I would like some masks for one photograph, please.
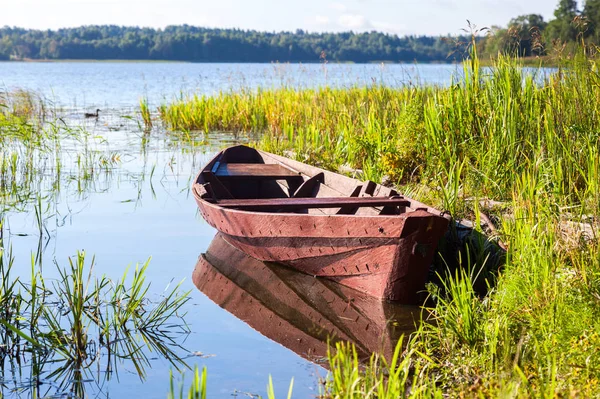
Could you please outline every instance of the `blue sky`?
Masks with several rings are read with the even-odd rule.
[[[297,1],[277,0],[44,0],[0,0],[0,26],[6,25],[42,29],[52,29],[93,24],[108,24],[162,27],[172,24],[186,24],[213,27],[233,27],[266,31],[276,31],[302,29],[310,31],[363,31],[376,30],[399,34],[459,34],[467,25],[467,19],[479,27],[498,25],[504,26],[511,18],[523,14],[538,13],[550,20],[558,0],[308,0]]]

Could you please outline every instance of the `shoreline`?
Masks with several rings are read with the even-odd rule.
[[[355,62],[351,61],[328,61],[325,63],[318,61],[265,61],[261,62],[251,61],[201,61],[179,60],[162,60],[140,59],[36,59],[27,58],[21,59],[0,60],[0,63],[79,63],[178,63],[201,64],[261,64],[278,65],[295,64],[299,65],[308,64],[312,65],[316,64],[329,65],[327,64],[342,65],[458,65],[458,62],[433,61],[429,62],[425,61],[402,62],[386,61]]]
[[[466,60],[462,62],[428,61],[399,62],[389,61],[376,61],[364,62],[342,61],[338,62],[334,61],[329,61],[324,64],[319,61],[265,61],[261,62],[251,61],[201,61],[179,60],[128,59],[38,59],[27,58],[21,59],[0,60],[0,63],[175,63],[198,64],[254,64],[277,65],[311,65],[320,64],[325,65],[329,64],[338,65],[457,65],[464,64]],[[542,57],[523,57],[519,59],[523,67],[553,68],[559,66],[560,61],[555,60],[548,56]],[[490,58],[479,58],[480,66],[487,67],[493,66],[497,59],[490,56]]]

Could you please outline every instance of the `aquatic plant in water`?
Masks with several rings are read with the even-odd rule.
[[[2,343],[0,347],[0,386],[4,395],[17,392],[18,396],[44,397],[50,395],[64,395],[81,398],[89,394],[102,392],[103,383],[117,376],[120,366],[132,365],[141,380],[145,379],[145,370],[151,365],[149,357],[159,355],[179,370],[187,366],[181,355],[181,341],[188,333],[182,308],[189,298],[187,292],[181,292],[179,284],[165,291],[159,299],[151,300],[148,294],[150,284],[145,282],[145,273],[150,261],[136,266],[131,277],[127,269],[120,279],[114,280],[104,276],[97,278],[93,277],[94,259],[87,266],[85,253],[81,252],[69,260],[68,267],[57,266],[60,278],[51,281],[44,278],[42,271],[32,256],[30,281],[12,275],[14,260],[9,250],[1,249],[0,254],[0,335]]]

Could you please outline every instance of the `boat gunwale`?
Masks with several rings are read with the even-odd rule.
[[[403,198],[411,202],[411,206],[406,208],[415,209],[410,211],[399,214],[385,215],[351,214],[305,214],[289,212],[252,211],[221,207],[217,202],[212,202],[201,197],[197,193],[195,189],[191,190],[196,201],[200,202],[205,206],[225,212],[230,213],[255,216],[275,215],[280,216],[291,216],[304,218],[308,217],[312,218],[357,219],[388,220],[391,218],[396,218],[405,219],[409,217],[415,217],[436,216],[450,220],[451,216],[446,212],[444,212],[403,195]],[[220,151],[199,171],[194,180],[193,187],[197,184],[201,185],[200,181],[203,173],[211,170],[212,165],[220,159],[226,149]],[[357,179],[300,162],[301,161],[294,161],[319,170],[328,174],[333,174],[347,180],[351,180],[357,185],[366,183]],[[282,164],[278,155],[255,149],[261,156],[266,155],[277,163]],[[345,194],[332,186],[325,185],[330,189],[338,192],[343,195]],[[311,177],[311,176],[300,172],[301,176]],[[293,170],[291,166],[283,165]],[[376,183],[378,187],[385,187]],[[383,199],[388,197],[381,196]]]
[[[333,214],[306,214],[290,212],[270,212],[252,211],[221,207],[216,203],[211,202],[204,199],[200,198],[194,193],[194,197],[202,202],[203,205],[229,213],[258,216],[272,215],[277,216],[282,216],[300,218],[323,218],[346,219],[350,218],[355,219],[359,219],[388,220],[392,218],[399,219],[405,219],[411,217],[424,217],[439,216],[425,210],[417,210],[395,215],[355,215]]]

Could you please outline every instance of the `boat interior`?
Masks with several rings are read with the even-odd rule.
[[[209,163],[200,174],[194,188],[197,196],[204,200],[216,203],[221,207],[262,212],[284,212],[322,214],[398,215],[411,210],[411,201],[401,196],[395,191],[370,181],[363,182],[285,158],[262,152],[246,146],[235,146],[225,150]]]

